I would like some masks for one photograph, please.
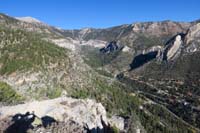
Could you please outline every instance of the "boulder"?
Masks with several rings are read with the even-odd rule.
[[[50,117],[56,120],[57,121],[67,122],[67,121],[71,120],[79,124],[79,125],[87,127],[89,130],[96,129],[103,129],[105,125],[108,125],[108,121],[107,121],[105,108],[103,107],[101,103],[97,103],[93,100],[85,99],[87,100],[81,100],[65,97],[55,99],[42,101],[36,101],[24,104],[18,104],[20,105],[1,107],[0,110],[0,120],[1,120],[9,116],[13,116],[17,114],[25,114],[28,112],[34,112],[34,113],[37,117],[42,118],[46,116]]]

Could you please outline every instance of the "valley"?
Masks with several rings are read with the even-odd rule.
[[[44,23],[36,19],[28,17],[22,18],[16,18],[8,16],[4,14],[0,14],[0,118],[0,132],[11,131],[17,127],[24,132],[46,132],[54,130],[54,132],[74,131],[81,132],[112,132],[149,133],[196,133],[200,132],[200,69],[200,25],[199,21],[187,22],[162,21],[160,22],[145,22],[123,25],[102,29],[88,28],[71,30],[59,29]],[[50,122],[46,126],[44,120],[47,116],[51,118]],[[25,128],[18,123],[26,123],[28,128]]]

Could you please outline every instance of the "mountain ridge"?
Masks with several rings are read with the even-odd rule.
[[[120,130],[126,132],[134,132],[139,131],[143,133],[148,132],[198,132],[200,128],[198,124],[199,101],[200,92],[198,88],[200,75],[200,70],[198,66],[200,62],[199,58],[200,44],[200,29],[198,21],[190,23],[168,21],[139,23],[117,26],[104,29],[94,29],[87,28],[80,30],[63,30],[51,26],[38,23],[29,23],[20,21],[5,15],[0,15],[0,35],[2,38],[0,42],[0,82],[1,80],[0,89],[4,91],[3,95],[0,94],[0,104],[5,105],[19,104],[21,102],[26,102],[52,99],[64,96],[79,99],[92,99],[102,104],[106,111],[107,115],[114,119],[119,124],[125,125]],[[16,96],[11,99],[10,93]],[[115,125],[111,126],[115,129]]]

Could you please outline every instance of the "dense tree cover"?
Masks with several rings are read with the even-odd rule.
[[[132,95],[133,93],[128,89],[124,86],[117,82],[111,83],[98,79],[95,79],[94,82],[98,88],[94,89],[89,88],[80,90],[79,89],[75,89],[72,95],[73,97],[78,98],[93,98],[102,103],[108,112],[108,116],[115,114],[125,117],[129,116],[131,118],[132,115],[135,115],[144,127],[148,133],[191,133],[196,132],[196,130],[187,125],[180,119],[178,119],[171,113],[165,108],[155,104],[151,105],[143,105],[143,96],[137,95]],[[144,106],[143,109],[140,109],[140,106]],[[136,122],[135,119],[131,120]],[[129,130],[131,131],[131,127]]]
[[[40,38],[38,34],[30,33],[19,30],[11,30],[4,28],[0,28],[0,38],[1,36],[0,45],[0,52],[1,50],[0,57],[0,66],[1,64],[0,70],[0,74],[9,74],[16,71],[31,69],[36,69],[45,67],[45,64],[47,67],[50,63],[61,62],[65,59],[65,60],[68,58],[66,54],[67,50],[59,47],[55,45],[52,43],[45,41]]]

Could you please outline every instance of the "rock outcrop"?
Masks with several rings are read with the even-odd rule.
[[[161,47],[162,46],[155,46],[143,51],[142,53],[134,57],[134,58],[131,64],[130,65],[131,70],[135,69],[151,61],[152,60],[157,58],[160,61],[167,61],[174,60],[180,53],[183,46],[183,42],[185,34],[178,34],[168,41],[165,46]]]
[[[163,52],[162,59],[165,61],[172,60],[176,58],[179,53],[181,52],[181,48],[183,45],[183,36],[185,35],[178,35],[180,34],[177,35],[167,42],[166,46],[165,46],[163,51],[162,54]]]
[[[198,23],[189,28],[188,32],[185,38],[186,48],[185,52],[186,51],[188,53],[195,52],[200,50],[200,23]]]
[[[119,45],[119,43],[118,45],[116,41],[110,41],[112,42],[108,43],[108,45],[103,48],[100,49],[100,52],[103,53],[109,53],[114,52],[120,50],[124,49],[122,48],[124,47]]]
[[[14,115],[18,113],[22,113],[23,114],[27,112],[33,112],[39,117],[48,116],[52,117],[58,121],[66,121],[69,119],[76,121],[81,124],[87,124],[89,128],[90,129],[100,127],[98,128],[103,128],[101,121],[102,119],[107,125],[106,112],[103,106],[99,103],[97,103],[91,100],[78,100],[70,98],[62,97],[64,98],[60,98],[38,102],[33,102],[19,105],[13,106],[4,107],[0,108],[0,118],[3,118],[10,115]]]
[[[0,75],[0,81],[3,81],[10,85],[16,92],[22,94],[27,101],[22,102],[31,101],[35,99],[45,99],[58,97],[62,95],[69,96],[73,96],[73,92],[79,96],[79,92],[87,97],[94,96],[108,107],[108,111],[113,111],[118,110],[111,119],[107,119],[105,109],[101,104],[91,100],[80,100],[66,97],[43,101],[37,101],[14,106],[0,107],[0,133],[8,129],[16,129],[12,127],[23,125],[22,128],[28,130],[33,126],[32,132],[86,132],[85,128],[90,131],[98,132],[106,129],[110,124],[125,132],[127,127],[133,128],[133,132],[142,132],[143,126],[146,130],[153,129],[153,132],[161,132],[165,130],[173,132],[177,129],[185,131],[185,125],[179,126],[183,122],[177,121],[171,121],[174,117],[167,119],[161,115],[162,121],[152,124],[152,120],[157,117],[157,111],[151,111],[148,107],[144,107],[144,113],[152,113],[152,116],[148,117],[130,118],[130,124],[126,124],[126,115],[132,114],[132,109],[137,110],[137,105],[132,108],[132,102],[126,100],[126,98],[121,99],[118,94],[124,92],[128,97],[129,91],[124,90],[124,86],[128,89],[131,85],[131,90],[147,91],[147,94],[153,95],[158,92],[162,99],[168,96],[160,93],[165,92],[173,95],[174,90],[177,90],[181,82],[180,88],[184,91],[180,96],[185,95],[189,89],[197,94],[199,83],[199,67],[200,33],[200,26],[198,21],[194,23],[187,23],[167,21],[159,22],[148,22],[125,25],[102,29],[64,30],[49,26],[43,23],[35,22],[38,20],[31,20],[29,17],[30,22],[23,21],[1,14],[0,15],[0,25],[2,27],[0,46],[0,57],[5,57],[0,64],[0,69],[4,68],[5,72]],[[108,87],[115,83],[112,75],[119,73],[117,79],[125,79],[123,85],[120,82],[111,88]],[[51,41],[45,45],[44,50],[40,51],[44,43],[43,40]],[[33,40],[32,33],[42,35]],[[131,70],[142,67],[133,72],[127,70],[130,63]],[[60,53],[60,46],[69,49]],[[115,90],[117,85],[121,88],[116,93],[110,90]],[[144,121],[138,121],[144,118],[145,125],[138,126]],[[47,52],[43,53],[47,46],[51,46]],[[83,46],[86,50],[92,47],[96,47],[89,50],[81,51]],[[198,113],[193,112],[194,114],[191,118],[198,116]],[[95,69],[92,63],[99,64]],[[58,45],[59,47],[54,48],[52,43]],[[111,40],[117,40],[122,46]],[[38,59],[43,59],[37,66]],[[39,57],[34,60],[29,61],[33,57]],[[125,119],[118,117],[121,113]],[[104,54],[99,54],[98,48],[103,48],[99,51]],[[39,43],[31,43],[38,39]],[[25,63],[29,69],[23,67]],[[160,63],[163,61],[170,61],[166,63]],[[11,46],[17,46],[11,50]],[[98,93],[90,93],[91,90]],[[144,97],[148,97],[153,98],[145,94]],[[29,54],[31,58],[26,59]],[[38,49],[31,49],[36,46]],[[18,28],[20,32],[15,32]],[[106,41],[111,43],[106,45]],[[108,93],[105,88],[109,88]],[[137,97],[138,102],[141,97]],[[22,55],[26,50],[29,51]],[[103,57],[98,59],[99,55]],[[35,61],[35,64],[29,63]],[[192,115],[189,112],[187,116]],[[50,54],[55,52],[51,57]],[[33,64],[32,68],[29,64]],[[11,69],[10,72],[6,69]],[[109,86],[106,86],[108,82]],[[133,56],[135,57],[132,61]]]
[[[64,133],[66,132],[71,133],[75,132],[82,133],[86,133],[87,131],[84,127],[75,122],[71,120],[70,120],[66,122],[59,122],[54,119],[54,118],[47,116],[40,118],[35,115],[35,114],[27,112],[28,113],[22,114],[17,114],[13,116],[9,116],[3,119],[1,119],[0,124],[0,132],[13,133],[47,133],[45,132],[54,133]]]
[[[152,22],[140,23],[136,23],[132,25],[133,28],[132,29],[134,32],[139,33],[150,34],[156,36],[161,36],[170,34],[174,34],[174,33],[176,34],[182,32],[186,32],[187,28],[192,24],[188,23],[178,23],[171,21],[163,21],[161,22]]]
[[[199,39],[200,35],[200,23],[197,23],[197,24],[189,28],[186,38],[186,44],[188,44],[195,39]]]
[[[63,97],[62,98],[52,99],[54,100],[39,101],[13,106],[1,107],[0,110],[0,121],[10,116],[14,116],[17,114],[25,114],[28,112],[34,112],[34,115],[41,119],[42,118],[46,117],[50,117],[56,121],[60,122],[64,122],[73,121],[82,127],[84,127],[88,129],[89,130],[103,130],[107,125],[108,127],[108,120],[107,120],[105,108],[103,107],[101,103],[96,103],[95,101],[87,99],[85,100],[79,100],[71,98]],[[27,120],[30,117],[34,117],[31,115],[27,116]],[[21,115],[21,117],[19,116],[20,118],[25,115]]]

